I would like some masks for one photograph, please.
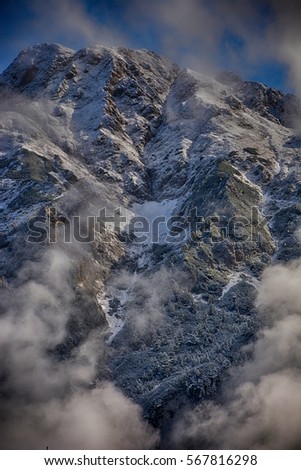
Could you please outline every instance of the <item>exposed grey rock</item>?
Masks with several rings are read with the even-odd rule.
[[[150,51],[96,46],[76,52],[55,44],[40,44],[22,52],[0,77],[1,111],[0,134],[1,214],[0,237],[0,266],[1,314],[13,295],[17,271],[29,260],[38,261],[46,247],[52,246],[48,238],[42,244],[28,243],[28,221],[35,216],[43,217],[57,233],[57,244],[73,261],[71,285],[74,296],[65,338],[54,350],[56,360],[69,360],[72,354],[94,331],[98,331],[103,352],[103,339],[107,340],[105,353],[100,353],[97,380],[108,376],[129,396],[142,405],[146,416],[156,425],[166,430],[176,411],[188,403],[216,396],[229,368],[244,361],[248,355],[244,347],[255,339],[261,325],[255,306],[256,284],[266,266],[274,260],[286,262],[301,257],[300,244],[294,232],[300,228],[301,155],[300,140],[290,128],[299,110],[296,98],[260,84],[245,82],[234,74],[222,73],[215,79],[187,70],[180,70],[176,64]],[[181,218],[182,227],[173,227],[173,239],[166,239],[167,232],[163,227],[157,238],[140,243],[137,233],[125,238],[126,229],[106,231],[86,227],[85,215],[98,216],[100,209],[106,208],[109,216],[120,206],[130,215],[143,216],[151,223],[156,216]],[[81,227],[93,240],[86,244],[64,243],[65,221],[77,215],[82,216]]]

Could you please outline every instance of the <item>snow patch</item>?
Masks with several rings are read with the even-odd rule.
[[[153,241],[157,241],[160,243],[164,243],[168,234],[167,220],[171,217],[180,199],[166,199],[159,202],[157,201],[148,201],[142,204],[136,203],[131,208],[135,216],[142,217],[148,221],[150,229],[150,233],[146,234],[148,239],[147,245]],[[162,217],[162,221],[158,220]]]
[[[245,281],[252,285],[257,289],[259,284],[259,280],[252,276],[250,276],[244,273],[235,273],[230,276],[228,284],[225,286],[222,292],[220,299],[233,287],[242,281]]]
[[[193,300],[197,303],[208,304],[208,302],[203,299],[203,294],[192,294]]]
[[[107,344],[111,344],[112,341],[117,334],[121,331],[124,326],[125,322],[125,313],[123,308],[126,304],[130,298],[133,287],[136,281],[138,276],[136,272],[135,273],[131,283],[128,288],[124,289],[118,289],[114,287],[110,286],[107,292],[98,295],[97,298],[99,304],[102,308],[105,314],[108,325],[110,332],[108,337],[106,341]],[[118,299],[120,306],[112,310],[110,306],[110,302],[114,299]]]
[[[221,298],[234,286],[240,282],[241,278],[241,273],[236,273],[232,275],[231,275],[228,283],[224,288],[222,292]]]

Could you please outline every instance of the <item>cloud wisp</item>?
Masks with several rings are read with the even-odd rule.
[[[69,359],[58,359],[56,352],[57,345],[62,343],[65,337],[68,320],[72,314],[74,303],[74,292],[70,285],[73,267],[72,261],[61,251],[48,249],[39,261],[27,263],[20,272],[18,278],[18,286],[13,289],[5,288],[1,295],[0,339],[1,369],[1,396],[0,415],[1,449],[42,449],[48,447],[52,449],[136,449],[152,448],[156,444],[157,434],[142,417],[141,409],[122,394],[112,383],[105,381],[95,384],[96,367],[103,348],[103,332],[100,328],[92,331],[86,341],[73,350]]]
[[[296,0],[285,1],[281,0],[252,1],[248,0],[214,0],[210,2],[203,0],[189,0],[185,3],[178,0],[167,0],[163,2],[154,0],[151,10],[146,2],[134,1],[128,17],[134,19],[136,27],[151,20],[154,24],[157,39],[161,44],[162,52],[178,61],[183,65],[207,73],[211,73],[222,67],[241,73],[246,78],[267,63],[275,61],[288,67],[289,77],[289,84],[300,97],[300,59],[301,35],[298,21],[300,10],[300,3]]]
[[[57,37],[65,45],[77,47],[88,45],[100,44],[106,46],[116,46],[128,44],[129,40],[127,36],[119,29],[115,28],[113,24],[107,24],[101,16],[97,18],[87,11],[87,6],[83,0],[50,0],[47,2],[41,2],[37,0],[29,0],[29,5],[34,14],[34,19],[32,25],[34,32],[44,37],[44,41],[54,41]]]

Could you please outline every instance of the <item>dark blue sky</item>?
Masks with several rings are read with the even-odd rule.
[[[280,0],[216,0],[207,1],[203,0],[131,0],[127,1],[113,0],[2,0],[0,8],[0,39],[1,43],[0,70],[4,70],[22,49],[39,42],[57,42],[75,49],[98,43],[106,45],[123,45],[131,47],[151,49],[170,57],[182,65],[208,73],[220,69],[227,69],[237,72],[245,79],[260,81],[274,87],[288,91],[292,90],[288,77],[290,63],[284,59],[272,39],[274,25],[278,27],[276,13],[273,9],[273,3],[281,4]]]

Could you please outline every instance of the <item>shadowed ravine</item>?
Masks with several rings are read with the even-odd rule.
[[[41,44],[23,51],[0,77],[0,192],[1,196],[0,255],[0,382],[1,448],[147,449],[156,448],[300,449],[301,431],[297,418],[300,407],[300,355],[301,161],[300,138],[294,129],[299,103],[295,97],[253,82],[243,82],[238,76],[224,72],[213,78],[180,67],[151,51],[97,46],[76,51],[54,44]]]

